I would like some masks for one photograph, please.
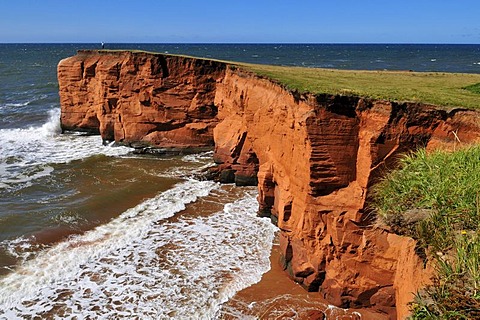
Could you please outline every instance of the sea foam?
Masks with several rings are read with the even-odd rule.
[[[170,221],[165,219],[184,209],[186,205],[210,194],[220,198],[225,197],[219,184],[209,181],[188,180],[129,210],[110,222],[82,235],[73,237],[46,250],[0,281],[0,310],[4,310],[3,316],[9,319],[38,316],[42,317],[74,319],[81,318],[120,318],[165,319],[169,318],[210,319],[217,315],[222,304],[239,290],[260,280],[261,275],[269,269],[269,256],[275,229],[268,220],[256,217],[255,189],[247,189],[241,199],[225,205],[223,210],[206,216],[186,216]]]
[[[49,118],[46,123],[39,127],[8,129],[0,129],[0,188],[15,188],[27,186],[34,180],[49,174],[53,171],[51,164],[65,163],[86,158],[91,156],[100,154],[108,156],[118,156],[125,155],[133,149],[125,147],[117,147],[103,146],[101,136],[95,136],[62,135],[60,127],[60,109],[56,108],[49,111]]]

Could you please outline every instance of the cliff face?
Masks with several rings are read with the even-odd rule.
[[[302,95],[290,92],[274,82],[217,62],[179,57],[146,54],[82,52],[76,56],[62,61],[59,66],[59,76],[63,129],[99,131],[104,139],[128,143],[148,143],[160,147],[185,146],[203,146],[215,142],[215,160],[219,165],[222,181],[236,181],[238,185],[258,183],[260,212],[276,221],[281,231],[282,262],[286,271],[310,291],[318,291],[330,302],[343,307],[371,307],[400,318],[408,313],[407,303],[412,300],[414,291],[428,282],[431,272],[415,252],[415,240],[393,234],[374,225],[374,218],[367,210],[368,188],[382,172],[393,164],[397,154],[421,146],[429,148],[454,147],[461,142],[480,140],[480,113],[466,110],[442,111],[432,106],[408,103],[401,104],[350,97],[323,95]]]
[[[62,60],[58,67],[61,107],[61,122],[63,130],[73,130],[100,133],[104,141],[115,141],[127,144],[148,145],[170,147],[188,147],[213,146],[213,129],[217,123],[217,109],[213,103],[215,94],[216,83],[221,80],[225,70],[225,65],[217,62],[183,57],[174,57],[155,54],[124,52],[108,52],[80,51],[76,56]]]
[[[414,292],[428,282],[431,272],[415,252],[415,243],[412,239],[395,235],[374,226],[374,219],[366,209],[368,188],[385,169],[391,166],[398,154],[422,146],[429,148],[456,146],[460,141],[468,142],[480,139],[480,112],[458,110],[448,113],[429,106],[408,103],[402,104],[349,97],[321,95],[298,95],[287,91],[272,82],[241,71],[227,70],[224,80],[218,86],[215,103],[218,107],[220,122],[214,130],[217,161],[234,169],[242,175],[258,168],[259,203],[262,214],[274,216],[278,222],[284,267],[291,276],[311,291],[320,291],[329,302],[342,307],[372,307],[392,315],[397,311],[400,318],[409,313],[407,303],[412,300]]]

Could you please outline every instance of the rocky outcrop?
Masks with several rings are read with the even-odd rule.
[[[221,181],[236,181],[238,185],[258,184],[260,213],[273,219],[281,231],[280,239],[283,266],[293,279],[311,291],[318,291],[330,302],[343,307],[373,307],[391,318],[403,318],[408,312],[407,303],[412,300],[415,291],[429,281],[431,273],[427,262],[415,253],[415,240],[397,235],[375,225],[375,217],[368,209],[369,188],[383,172],[392,166],[400,153],[422,146],[429,148],[456,148],[459,144],[480,140],[480,112],[457,109],[448,112],[428,105],[373,100],[347,96],[301,94],[289,91],[276,83],[238,68],[207,60],[152,54],[124,52],[80,52],[77,56],[62,61],[59,66],[59,78],[62,107],[62,127],[69,130],[99,131],[104,139],[127,143],[147,143],[158,147],[199,146],[215,142],[215,157]]]
[[[226,66],[215,61],[140,52],[114,51],[79,51],[76,56],[62,60],[58,66],[58,75],[61,104],[61,121],[62,129],[99,133],[105,141],[115,141],[121,143],[148,146],[179,147],[194,147],[213,146],[213,129],[217,123],[217,109],[214,103],[216,84],[222,79]]]

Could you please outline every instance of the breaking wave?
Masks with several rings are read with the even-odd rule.
[[[0,189],[5,188],[7,189],[12,188],[23,187],[30,184],[34,180],[51,174],[53,170],[52,164],[65,163],[86,158],[91,156],[100,154],[108,156],[117,156],[124,155],[131,151],[131,148],[120,147],[103,146],[101,136],[95,136],[62,135],[60,127],[60,109],[56,108],[49,111],[49,120],[41,126],[37,127],[9,129],[0,129]]]
[[[223,197],[220,184],[209,181],[188,180],[129,210],[110,222],[80,236],[76,236],[45,250],[0,281],[0,310],[4,310],[4,316],[10,319],[23,317],[100,318],[136,317],[144,319],[185,318],[197,319],[212,318],[218,313],[220,306],[238,291],[260,280],[262,274],[269,269],[269,256],[275,231],[269,220],[256,217],[255,189],[248,189],[240,200],[226,204],[221,211],[205,216],[185,216],[172,221],[164,220],[185,209],[186,205],[210,194],[219,198]]]

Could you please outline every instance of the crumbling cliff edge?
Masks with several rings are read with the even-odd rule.
[[[76,56],[62,60],[58,67],[62,129],[100,134],[105,141],[113,141],[141,148],[214,148],[219,180],[244,185],[258,184],[259,214],[271,217],[281,230],[282,264],[291,277],[310,291],[317,291],[330,302],[338,306],[355,308],[368,307],[400,319],[408,315],[408,302],[412,300],[414,292],[428,282],[432,272],[428,263],[415,253],[415,240],[394,234],[375,224],[375,217],[368,209],[369,188],[382,173],[393,164],[398,154],[419,147],[455,147],[460,143],[480,141],[480,112],[462,109],[445,111],[433,106],[416,103],[401,103],[350,96],[319,94],[302,94],[290,91],[279,84],[238,67],[219,61],[141,52],[80,50]]]

